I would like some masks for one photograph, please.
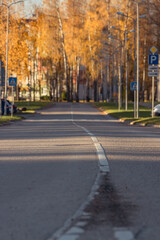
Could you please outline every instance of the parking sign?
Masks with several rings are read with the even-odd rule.
[[[149,65],[158,65],[159,63],[159,55],[157,54],[155,55],[149,55]]]

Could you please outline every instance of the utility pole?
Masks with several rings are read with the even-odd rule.
[[[7,25],[6,40],[6,62],[5,77],[5,93],[4,97],[5,101],[4,110],[4,114],[6,117],[7,113],[7,101],[6,103],[7,99],[7,91],[8,75],[8,44],[9,28],[9,7],[7,7]]]
[[[136,117],[139,118],[139,2],[137,0],[133,0],[133,2],[135,2],[137,6],[137,105],[136,103],[137,107]]]
[[[9,28],[9,11],[11,6],[18,3],[25,2],[22,0],[23,1],[12,2],[9,4],[3,3],[3,1],[1,0],[0,2],[0,6],[3,6],[7,8],[7,24],[6,39],[6,60],[5,75],[5,91],[4,98],[5,102],[4,109],[4,114],[6,117],[7,113],[7,104],[6,106],[7,98],[7,93],[8,77],[8,44]]]
[[[134,31],[134,63],[134,80],[138,79],[137,80],[137,95],[135,91],[134,92],[134,117],[140,118],[139,117],[139,19],[141,18],[145,18],[146,16],[147,15],[143,15],[139,16],[139,2],[136,1],[136,0],[132,0],[137,4],[137,19],[134,19],[133,17],[126,15],[125,14],[121,12],[117,12],[117,14],[125,17],[130,18],[133,20],[134,26],[134,30],[129,31],[132,32]],[[136,20],[137,22],[137,56],[136,55],[136,47],[135,49],[136,43],[136,34],[135,36]],[[127,81],[128,75],[126,71],[126,73],[126,83],[127,85]],[[135,102],[135,98],[136,100],[136,105]],[[137,62],[136,59],[136,57],[137,58]],[[126,100],[128,100],[127,97]],[[127,58],[126,61],[127,63]],[[126,93],[127,95],[127,90]],[[137,69],[137,73],[136,71]],[[137,100],[136,98],[137,96]],[[127,68],[127,65],[126,66]]]
[[[140,3],[136,2],[137,6],[137,118],[139,118],[139,4]]]
[[[127,31],[125,31],[125,45],[126,59],[126,80],[125,84],[126,82],[125,91],[125,109],[127,112],[128,108],[128,61],[127,46],[127,36],[128,38],[127,34],[128,36]]]
[[[2,116],[2,104],[1,99],[2,85],[2,62],[0,58],[0,119]]]

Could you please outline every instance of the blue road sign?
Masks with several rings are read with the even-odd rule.
[[[159,55],[157,54],[155,55],[149,55],[149,65],[158,65],[159,63]]]
[[[0,61],[1,65],[0,63],[1,71],[1,75],[0,84],[1,86],[5,86],[5,69],[4,64],[0,59]]]
[[[9,86],[17,86],[17,78],[13,77],[10,77],[9,80]]]
[[[132,91],[136,91],[137,89],[137,83],[138,82],[135,81],[131,82],[130,90]]]

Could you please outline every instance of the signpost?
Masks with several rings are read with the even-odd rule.
[[[149,65],[158,65],[159,61],[159,55],[157,54],[155,55],[149,55]]]
[[[2,87],[1,89],[2,83],[2,62],[0,59],[0,118],[2,115],[2,104],[1,99]]]
[[[151,71],[153,72],[148,72],[148,76],[151,77],[158,77],[158,72],[155,72]]]
[[[133,81],[132,83],[131,81],[130,90],[133,91],[134,91],[134,118],[136,118],[136,97],[137,85],[137,81]]]
[[[17,78],[15,77],[9,77],[9,86],[13,86],[11,87],[17,86]]]
[[[2,87],[5,86],[5,71],[4,64],[0,58],[0,118],[2,115],[2,104],[1,106],[2,102],[1,104],[2,94]]]
[[[159,75],[159,67],[158,69],[159,59],[158,50],[157,48],[153,46],[153,47],[150,48],[149,59],[148,76],[151,77],[152,77],[152,117],[154,117],[154,111],[153,113],[154,103],[154,87],[155,77],[158,77]]]
[[[13,87],[12,88],[12,104],[11,113],[11,117],[13,117],[13,111],[14,97],[14,87],[17,86],[17,78],[15,77],[10,77],[9,80],[9,86]]]
[[[159,67],[158,65],[149,65],[148,68],[148,70],[154,71],[158,71]]]
[[[137,91],[137,83],[138,82],[135,81],[131,82],[131,85],[130,90],[133,91]]]

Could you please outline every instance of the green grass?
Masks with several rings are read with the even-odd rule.
[[[134,111],[133,107],[134,109],[133,103],[129,103],[128,106],[128,111],[125,110],[124,107],[124,105],[121,110],[118,110],[118,107],[116,103],[95,103],[97,107],[99,107],[103,109],[103,110],[107,112],[111,115],[116,118],[124,119],[125,120],[130,119],[134,119]],[[151,115],[151,109],[148,109],[150,108],[140,106],[139,113],[140,117],[144,118],[145,117],[150,117]]]
[[[28,110],[36,110],[41,109],[41,108],[46,106],[50,104],[50,103],[49,101],[45,101],[41,102],[39,101],[33,102],[21,101],[17,101],[19,102],[15,102],[15,105],[19,108],[26,108]]]
[[[152,124],[151,125],[153,124],[154,125],[160,125],[160,117],[156,117],[152,118],[150,117],[148,118],[142,118],[139,120],[134,121],[132,122],[133,124],[140,123],[146,125]]]
[[[23,118],[19,116],[12,116],[14,117],[8,116],[2,116],[0,119],[0,124],[6,123],[12,121],[18,120],[22,120]]]
[[[120,110],[118,110],[116,103],[95,103],[96,106],[100,108],[104,111],[108,113],[112,116],[118,119],[121,119],[125,121],[127,120],[131,122],[133,123],[131,124],[141,123],[145,125],[152,124],[160,125],[160,117],[156,117],[152,118],[151,115],[151,108],[149,108],[141,106],[139,108],[139,119],[135,119],[134,116],[133,103],[129,103],[128,106],[128,111],[125,111],[124,107]]]
[[[28,113],[32,114],[36,112],[34,111],[40,109],[43,107],[45,107],[51,103],[48,101],[38,102],[34,102],[18,101],[20,102],[15,102],[15,105],[19,108],[24,108],[28,109],[26,111],[22,111],[22,112],[24,115]],[[18,116],[18,113],[17,113],[12,117],[8,115],[9,116],[2,116],[0,119],[0,124],[7,123],[11,121],[20,120],[24,118],[20,116]]]

